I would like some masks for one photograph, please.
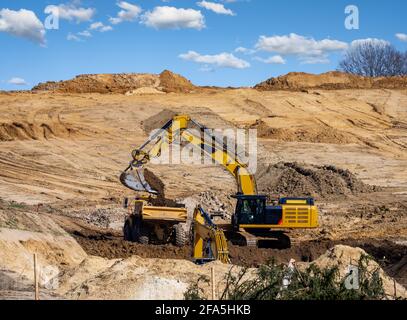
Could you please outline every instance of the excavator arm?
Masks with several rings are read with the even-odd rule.
[[[194,260],[201,263],[214,260],[218,260],[224,263],[229,263],[228,247],[226,238],[223,231],[213,223],[208,214],[199,206],[195,209],[193,223],[193,233],[194,239],[193,246],[193,256]]]
[[[198,148],[206,155],[213,159],[217,163],[221,165],[229,172],[233,175],[236,180],[238,188],[237,192],[240,194],[251,195],[257,195],[257,189],[254,177],[249,171],[246,165],[241,162],[237,157],[228,150],[227,146],[215,136],[210,134],[206,127],[193,120],[187,114],[175,117],[167,123],[147,140],[140,148],[133,151],[132,154],[133,159],[129,166],[121,175],[120,180],[127,187],[135,191],[145,191],[151,193],[156,193],[146,181],[143,174],[143,166],[149,162],[153,158],[158,157],[176,141],[189,143]],[[196,135],[190,130],[188,130],[190,123],[202,132],[206,132],[210,139],[205,139],[201,136]],[[131,174],[135,170],[137,174]]]

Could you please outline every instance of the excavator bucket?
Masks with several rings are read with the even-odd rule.
[[[124,171],[120,176],[120,181],[121,181],[123,185],[132,190],[142,192],[147,192],[151,194],[158,194],[158,192],[151,187],[146,180],[143,173],[143,169],[139,168],[138,169],[129,171]]]

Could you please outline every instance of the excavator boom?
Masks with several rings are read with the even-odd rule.
[[[123,185],[135,191],[142,191],[154,194],[158,193],[148,184],[145,178],[142,169],[151,159],[159,156],[174,143],[186,142],[200,149],[206,155],[222,166],[235,177],[238,188],[237,193],[249,195],[253,195],[257,194],[257,187],[253,175],[249,173],[247,166],[240,161],[236,155],[232,154],[224,144],[214,135],[208,132],[206,127],[191,119],[188,115],[175,116],[143,144],[140,148],[133,151],[132,154],[133,159],[127,169],[121,174],[120,179]],[[188,130],[189,124],[208,135],[210,139],[195,134],[192,130]]]

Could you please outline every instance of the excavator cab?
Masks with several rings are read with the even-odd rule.
[[[234,196],[237,200],[235,215],[233,223],[235,229],[239,229],[240,227],[247,228],[266,228],[270,229],[272,225],[278,225],[282,220],[282,211],[280,206],[267,206],[267,197],[263,195],[238,195]]]
[[[281,198],[276,205],[271,206],[267,204],[267,196],[263,195],[243,195],[239,194],[233,197],[237,199],[236,209],[233,219],[233,226],[235,230],[242,228],[247,230],[252,229],[263,229],[294,228],[299,227],[306,228],[314,228],[318,226],[318,212],[313,198]]]
[[[250,195],[238,195],[234,197],[238,200],[237,201],[235,216],[235,228],[239,225],[248,225],[263,224],[265,219],[266,196]]]

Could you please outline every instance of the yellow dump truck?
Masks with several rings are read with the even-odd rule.
[[[126,218],[123,230],[125,240],[145,244],[153,243],[154,244],[165,244],[172,243],[178,246],[183,246],[188,243],[188,238],[186,230],[187,214],[187,208],[178,207],[180,208],[165,207],[149,206],[145,200],[141,199],[136,199],[130,204],[127,198],[124,205],[129,210],[129,214]]]

